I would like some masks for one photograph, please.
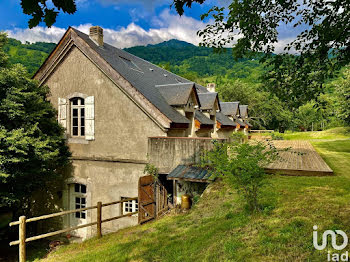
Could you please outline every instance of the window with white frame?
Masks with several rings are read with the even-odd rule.
[[[86,206],[86,185],[75,183],[74,186],[74,195],[75,207],[76,209],[85,208]],[[86,211],[75,212],[75,217],[78,218],[82,219],[86,219]]]
[[[83,98],[75,97],[77,98],[73,98],[70,100],[71,112],[71,135],[74,137],[84,137],[85,135],[85,102]]]
[[[122,214],[126,214],[136,212],[138,211],[138,200],[128,200],[130,201],[123,202]],[[130,198],[131,197],[121,197],[121,201],[122,200]]]

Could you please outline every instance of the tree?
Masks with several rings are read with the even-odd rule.
[[[243,197],[246,202],[248,209],[252,212],[259,210],[259,196],[267,178],[264,168],[272,161],[277,158],[278,154],[277,150],[271,145],[271,147],[260,142],[252,143],[241,143],[242,139],[237,135],[229,142],[215,142],[213,150],[206,152],[202,159],[201,167],[208,167],[211,172],[213,177],[221,177],[236,188],[239,194]]]
[[[317,101],[320,94],[324,93],[324,86],[323,84],[331,75],[329,70],[322,67],[325,66],[309,58],[302,58],[299,56],[285,54],[273,56],[266,62],[267,72],[262,76],[265,90],[273,94],[277,97],[287,106],[290,111],[294,112],[301,106],[312,100]]]
[[[340,111],[339,117],[343,120],[349,125],[350,125],[350,67],[347,67],[344,72],[343,75],[342,79],[337,83],[336,88],[338,96],[339,109]]]
[[[236,57],[243,57],[249,53],[249,51],[271,53],[275,50],[274,45],[278,40],[278,29],[282,24],[291,25],[302,30],[295,40],[285,46],[286,50],[293,48],[298,52],[319,61],[325,61],[336,60],[336,65],[341,66],[348,64],[350,61],[350,49],[349,45],[350,31],[350,2],[347,0],[327,1],[295,0],[288,1],[258,0],[233,0],[227,8],[215,6],[210,9],[207,13],[200,17],[204,19],[209,16],[213,17],[214,22],[208,25],[202,30],[198,34],[203,37],[203,45],[219,48],[229,44],[234,44],[233,52]],[[181,16],[184,12],[184,6],[191,7],[193,3],[203,4],[206,0],[174,0],[174,5],[177,11]]]
[[[2,49],[6,41],[6,35],[1,32],[0,37],[0,158],[0,209],[11,210],[17,214],[31,214],[38,202],[33,200],[33,195],[40,191],[40,198],[47,200],[55,198],[60,190],[66,175],[65,171],[69,164],[69,151],[66,145],[62,127],[57,123],[55,110],[47,99],[50,90],[44,86],[39,86],[37,82],[27,78],[25,69],[20,65],[9,65]],[[45,206],[40,207],[43,211]]]
[[[314,101],[311,101],[299,107],[295,114],[294,121],[295,125],[301,129],[306,131],[308,130],[317,129],[316,127],[319,122],[320,122],[322,118],[322,114],[321,109],[316,107]]]
[[[240,103],[249,105],[249,114],[252,123],[256,128],[271,129],[273,130],[278,129],[282,131],[289,127],[292,117],[292,115],[282,102],[275,95],[268,92],[259,90],[260,86],[246,83],[239,80],[233,80],[225,83],[219,86],[217,90],[220,94],[220,98],[224,101],[239,101]]]
[[[21,0],[21,6],[24,13],[33,17],[27,22],[30,29],[36,26],[41,22],[45,22],[46,26],[50,27],[56,22],[57,14],[61,11],[65,13],[72,14],[76,12],[76,7],[75,0],[54,0],[50,1],[46,0]],[[54,7],[48,7],[52,5]]]

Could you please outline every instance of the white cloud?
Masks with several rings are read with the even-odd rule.
[[[130,23],[127,27],[121,27],[116,29],[104,28],[104,40],[108,43],[120,48],[135,46],[140,45],[154,44],[173,39],[182,40],[194,44],[198,44],[200,41],[196,34],[197,31],[205,27],[206,24],[200,21],[190,17],[171,14],[166,8],[158,17],[153,19],[152,22],[153,28],[146,30],[134,23]],[[23,29],[17,28],[7,31],[9,37],[15,38],[23,42],[36,42],[40,41],[47,42],[58,42],[66,30],[67,29],[59,28],[54,26],[51,28],[37,27],[33,29]],[[88,33],[91,24],[83,24],[85,25],[73,26],[84,33]]]
[[[151,29],[145,30],[134,22],[125,27],[121,27],[114,29],[108,28],[104,28],[104,41],[114,46],[121,48],[151,44],[155,44],[172,39],[176,39],[188,42],[196,45],[200,42],[200,38],[196,34],[198,30],[203,29],[206,25],[206,23],[184,15],[180,17],[176,14],[171,14],[169,10],[165,9],[159,16],[155,17],[151,20]],[[8,35],[23,42],[36,42],[40,41],[45,42],[53,42],[57,43],[63,35],[66,29],[53,26],[52,28],[38,27],[31,29],[23,29],[17,28],[7,31]],[[294,36],[281,39],[275,45],[275,53],[279,53],[284,52],[284,47],[293,40],[296,38]],[[91,24],[82,24],[84,25],[73,26],[83,32],[88,34]],[[295,53],[295,50],[291,50],[290,53]]]
[[[14,38],[23,42],[27,41],[32,43],[35,42],[53,42],[57,43],[63,35],[66,30],[62,28],[59,28],[54,26],[50,28],[38,27],[31,29],[14,28],[13,30],[7,30],[6,33],[7,31],[9,37]]]

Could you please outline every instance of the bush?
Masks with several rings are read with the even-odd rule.
[[[243,197],[246,202],[248,209],[252,212],[259,210],[259,195],[262,187],[265,183],[267,176],[264,169],[266,166],[278,157],[278,152],[272,144],[267,145],[261,142],[251,143],[246,142],[242,143],[237,142],[237,139],[232,139],[231,141],[223,143],[218,142],[214,142],[214,149],[205,153],[202,159],[201,167],[206,167],[210,169],[214,177],[221,177],[226,181],[231,184],[237,189],[239,194]]]

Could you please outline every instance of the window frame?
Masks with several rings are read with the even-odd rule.
[[[85,138],[86,130],[86,111],[85,98],[81,97],[73,97],[69,99],[70,113],[70,133],[71,137],[76,138]],[[78,132],[77,135],[74,135],[74,128],[76,127]],[[74,125],[74,118],[77,118],[77,126]],[[75,111],[73,110],[77,110],[77,116],[74,116],[73,112]],[[77,105],[73,104],[75,100],[76,102],[77,100]]]
[[[87,206],[87,197],[86,192],[87,194],[87,189],[86,185],[78,183],[73,183],[74,187],[74,194],[71,196],[75,198],[74,199],[75,209],[84,208]],[[83,211],[79,211],[74,213],[74,218],[79,219],[87,219],[87,210]],[[76,200],[80,199],[79,200],[79,201]]]
[[[138,205],[138,200],[130,200],[126,202],[124,202],[122,203],[121,214],[124,215],[135,212],[138,212],[139,204]],[[132,198],[130,197],[121,197],[121,200]],[[131,207],[131,211],[126,211],[125,209],[127,208],[130,210]],[[136,213],[135,215],[137,215]],[[127,205],[129,206],[126,206]]]

